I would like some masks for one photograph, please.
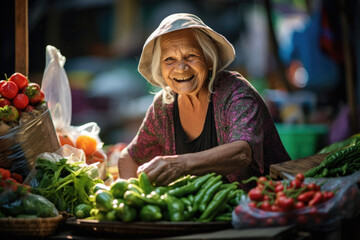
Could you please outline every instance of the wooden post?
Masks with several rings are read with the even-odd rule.
[[[28,77],[29,71],[29,62],[28,39],[28,0],[15,0],[15,72],[19,72]]]

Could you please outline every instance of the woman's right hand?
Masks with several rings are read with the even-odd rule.
[[[185,175],[185,168],[184,163],[186,162],[182,160],[183,155],[174,155],[170,156],[158,156],[151,160],[138,167],[137,172],[138,176],[143,170],[148,176],[150,181],[158,186],[165,186],[180,177]]]

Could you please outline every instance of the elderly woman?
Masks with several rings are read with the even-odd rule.
[[[225,37],[217,33],[202,22],[196,15],[181,13],[167,16],[145,42],[138,67],[139,72],[152,84],[163,89],[155,95],[151,105],[136,136],[122,152],[118,162],[119,174],[121,178],[136,177],[142,170],[148,174],[150,180],[157,185],[165,185],[184,175],[203,175],[210,172],[214,172],[223,176],[227,182],[241,181],[250,177],[269,174],[269,168],[271,164],[282,162],[290,159],[282,144],[268,109],[261,97],[248,81],[237,72],[223,70],[234,60],[235,54],[233,46],[227,41]],[[239,184],[243,189],[248,190],[251,185]]]

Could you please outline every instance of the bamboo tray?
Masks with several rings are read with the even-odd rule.
[[[216,231],[232,228],[231,222],[209,222],[207,223],[193,222],[134,222],[126,223],[118,221],[107,221],[89,220],[85,220],[73,218],[66,219],[66,224],[73,226],[75,229],[80,230],[84,230],[88,233],[95,234],[101,234],[102,237],[105,234],[113,235],[130,236],[139,236],[143,237],[145,236],[149,237],[154,236],[159,237],[184,235],[187,234],[200,233]],[[80,233],[84,233],[83,231]]]
[[[14,218],[10,217],[4,218],[0,218],[0,234],[8,236],[20,236],[27,237],[25,236],[38,237],[42,237],[49,236],[55,233],[58,226],[62,219],[62,215],[58,215],[57,217],[43,218]]]

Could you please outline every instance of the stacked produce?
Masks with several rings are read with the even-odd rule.
[[[0,168],[0,218],[8,217],[25,218],[40,218],[53,217],[58,216],[58,212],[54,204],[45,198],[39,195],[31,193],[31,188],[27,185],[22,184],[22,177],[19,173],[11,172],[6,169]]]
[[[150,182],[146,173],[142,172],[138,178],[132,178],[128,180],[122,179],[118,179],[108,187],[103,185],[97,185],[94,190],[93,203],[87,206],[83,204],[77,207],[74,215],[78,218],[83,218],[112,221],[121,221],[125,222],[140,221],[170,221],[174,222],[185,221],[198,221],[202,222],[217,221],[231,221],[231,213],[245,192],[237,188],[238,182],[224,184],[220,176],[214,173],[210,173],[203,176],[193,176],[187,175],[171,183],[167,186],[154,187]]]
[[[1,135],[7,132],[12,128],[21,125],[34,119],[42,113],[48,108],[42,104],[44,101],[44,94],[40,87],[37,83],[31,82],[21,73],[15,73],[8,79],[0,81],[0,135]]]
[[[233,216],[233,224],[235,228],[263,227],[278,226],[293,224],[306,228],[323,228],[330,227],[340,219],[346,215],[353,214],[355,210],[359,208],[360,194],[356,182],[359,178],[360,174],[342,179],[335,179],[319,182],[308,181],[302,173],[298,173],[293,180],[276,181],[264,176],[258,177],[252,177],[245,181],[256,181],[257,185],[248,192],[247,198],[242,200],[238,206],[234,209]]]
[[[73,214],[75,206],[84,203],[91,204],[90,195],[93,194],[92,190],[97,183],[103,183],[103,180],[97,178],[98,174],[96,166],[90,166],[85,163],[80,161],[76,162],[73,162],[66,158],[64,158],[59,161],[55,162],[49,159],[37,158],[35,166],[35,176],[29,176],[27,180],[29,181],[32,188],[32,192],[43,196],[52,202],[58,210]]]
[[[360,137],[358,136],[351,140],[350,144],[346,146],[339,149],[335,150],[322,161],[319,165],[308,170],[305,174],[306,177],[323,178],[329,177],[333,177],[346,176],[354,173],[355,172],[360,170]]]
[[[97,162],[102,163],[106,162],[107,158],[107,156],[104,151],[102,147],[98,147],[103,145],[101,144],[103,143],[99,143],[97,139],[89,134],[85,134],[85,133],[80,134],[74,138],[68,135],[63,134],[57,131],[57,135],[61,146],[68,145],[69,145],[76,148],[81,149],[84,151],[86,158],[86,163],[90,165]]]

